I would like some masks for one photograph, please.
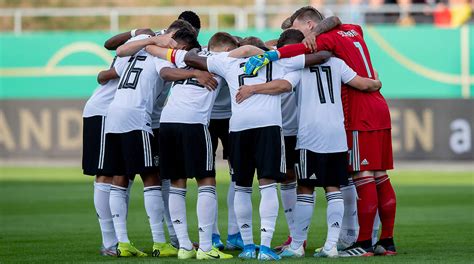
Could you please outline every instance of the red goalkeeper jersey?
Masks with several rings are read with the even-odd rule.
[[[388,106],[384,98],[379,91],[375,92],[363,92],[346,85],[344,85],[342,91],[342,97],[344,112],[346,130],[352,130],[367,131],[387,129],[391,128],[390,114]],[[372,66],[369,52],[364,40],[361,26],[349,24],[344,24],[328,32],[324,33],[317,37],[316,41],[318,50],[325,50],[332,51],[334,55],[345,61],[347,65],[353,69],[359,76],[366,77],[374,79],[375,75]],[[311,52],[304,48],[304,44],[294,44],[279,49],[281,58],[286,56],[295,55],[296,50],[305,50],[306,53]]]

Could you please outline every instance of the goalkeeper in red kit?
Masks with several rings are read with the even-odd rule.
[[[360,228],[356,242],[339,253],[343,256],[354,256],[395,255],[396,251],[393,239],[393,234],[396,206],[396,197],[389,178],[387,174],[387,170],[393,169],[393,162],[391,136],[391,125],[389,108],[384,98],[379,91],[367,93],[343,85],[342,94],[346,131],[349,150],[349,167],[358,196],[357,203],[358,220]],[[295,56],[305,53],[310,53],[321,50],[328,50],[341,59],[360,76],[375,79],[375,74],[368,49],[363,38],[363,31],[359,25],[343,24],[326,33],[315,36],[314,27],[325,18],[317,10],[311,7],[303,7],[292,15],[292,28],[300,30],[306,36],[305,43],[289,45],[273,51],[268,51],[263,55],[252,57],[247,63],[244,69],[247,74],[254,74],[263,66],[272,61]],[[380,239],[374,247],[371,241],[373,224],[378,209],[382,224],[382,230]],[[355,196],[345,195],[343,199],[355,201]],[[346,210],[343,224],[346,220]]]

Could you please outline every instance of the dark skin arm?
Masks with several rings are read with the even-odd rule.
[[[193,69],[192,70],[180,69],[165,67],[160,70],[160,75],[164,80],[169,81],[175,81],[188,79],[192,78],[196,79],[199,83],[205,87],[210,91],[215,90],[218,84],[217,80],[214,78],[212,74],[206,71],[202,71]]]
[[[208,71],[207,64],[207,59],[206,57],[202,57],[198,55],[198,49],[196,48],[187,52],[184,59],[186,65],[193,68],[205,71]]]
[[[111,69],[100,71],[97,77],[97,82],[102,85],[106,84],[109,80],[116,79],[120,77],[117,73],[114,68],[109,68]]]
[[[342,24],[341,20],[336,16],[333,16],[326,18],[319,23],[310,34],[306,36],[302,43],[304,43],[306,47],[307,47],[313,51],[317,50],[316,39],[317,36],[321,34],[329,31]]]
[[[106,41],[105,40],[104,47],[108,50],[115,50],[120,46],[122,45],[132,37],[131,34],[131,30],[127,32],[121,33],[110,38]],[[137,29],[136,34],[136,35],[145,34],[152,36],[156,35],[155,34],[151,29],[147,28],[145,29]]]
[[[305,55],[305,67],[311,66],[313,65],[322,64],[326,62],[332,55],[332,53],[328,51],[319,51],[319,52],[308,54]]]

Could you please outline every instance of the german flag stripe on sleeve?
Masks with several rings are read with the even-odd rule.
[[[175,59],[177,50],[173,49],[168,49],[166,59],[172,63],[175,63]]]

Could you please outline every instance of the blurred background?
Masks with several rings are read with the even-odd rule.
[[[257,36],[265,40],[278,38],[282,21],[301,6],[314,5],[326,15],[337,15],[346,23],[357,23],[362,25],[373,65],[383,81],[382,93],[387,100],[391,111],[395,170],[389,173],[397,193],[396,239],[399,256],[383,260],[387,263],[472,263],[472,239],[474,233],[474,153],[472,144],[474,117],[474,42],[473,3],[466,0],[330,0],[322,1],[230,0],[0,0],[0,263],[20,263],[100,262],[107,261],[96,253],[101,243],[93,200],[93,178],[83,176],[80,168],[82,145],[82,112],[84,104],[97,86],[96,77],[98,72],[109,67],[115,53],[103,48],[105,41],[115,34],[137,28],[151,28],[157,31],[167,27],[182,11],[192,10],[200,15],[203,26],[199,38],[204,46],[212,34],[218,30],[241,36]],[[143,186],[140,180],[135,180],[128,218],[131,238],[141,250],[151,246],[150,232],[143,204]],[[219,227],[224,239],[227,225],[226,195],[229,181],[228,166],[221,158],[217,158],[217,187],[219,195]],[[326,228],[324,191],[318,190],[317,204],[309,236],[311,241],[307,253],[324,243]],[[187,210],[188,223],[197,223],[195,205],[197,186],[189,180]],[[287,239],[287,226],[281,208],[274,238],[274,245]],[[189,233],[194,240],[198,237],[197,225],[190,224]],[[254,209],[258,207],[259,193],[255,183],[253,194]],[[137,262],[157,262],[151,258],[139,258]],[[254,227],[260,220],[254,213]]]
[[[108,67],[115,53],[103,49],[103,42],[115,34],[137,28],[150,28],[157,30],[164,28],[184,10],[192,10],[201,16],[203,27],[199,39],[204,44],[215,31],[226,31],[244,37],[254,35],[266,40],[278,38],[281,22],[301,6],[313,5],[327,16],[338,15],[344,23],[357,23],[363,26],[365,39],[370,49],[372,61],[383,82],[382,92],[388,100],[391,109],[393,128],[393,143],[396,160],[411,162],[434,161],[436,165],[441,161],[463,161],[463,167],[474,160],[474,153],[472,148],[474,109],[473,93],[474,75],[474,28],[473,1],[463,0],[333,0],[310,1],[256,0],[205,0],[201,1],[179,0],[81,0],[0,0],[0,164],[80,164],[82,137],[81,133],[82,107],[97,86],[96,76],[99,71]]]

